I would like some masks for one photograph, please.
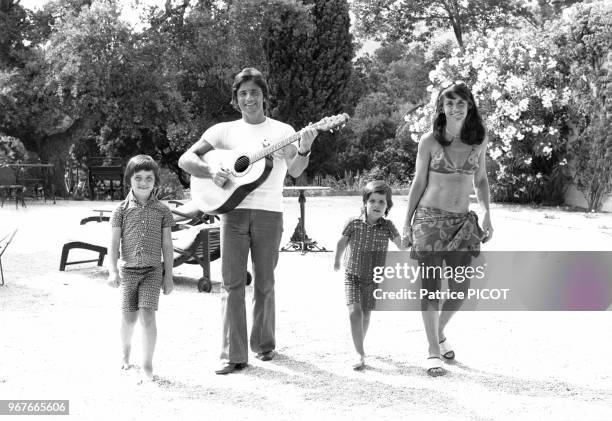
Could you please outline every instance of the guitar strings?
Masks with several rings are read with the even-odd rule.
[[[236,160],[235,165],[235,170],[240,172],[246,169],[251,162],[249,158],[245,156],[242,156]],[[272,147],[268,146],[254,156],[255,160],[259,159],[260,155],[265,156],[269,154],[268,151],[272,149]],[[285,141],[287,144],[292,143],[299,138],[300,134],[296,133]],[[318,129],[318,123],[312,126]]]
[[[235,165],[235,170],[240,171],[242,171],[248,167],[250,161],[248,157],[243,156],[239,158],[238,158]]]

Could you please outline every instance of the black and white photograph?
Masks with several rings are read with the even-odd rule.
[[[149,420],[302,420],[603,421],[612,419],[612,169],[612,2],[603,0],[0,0],[0,419]]]

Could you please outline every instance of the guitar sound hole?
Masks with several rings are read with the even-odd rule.
[[[234,169],[236,173],[241,173],[245,171],[248,167],[250,163],[249,159],[245,156],[240,156],[235,162]]]

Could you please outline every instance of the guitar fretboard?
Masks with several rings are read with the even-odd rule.
[[[249,156],[251,163],[259,160],[288,145],[300,139],[300,133],[295,133],[295,134],[277,143],[275,143]]]
[[[289,137],[268,146],[261,150],[249,155],[250,163],[255,162],[290,144],[300,139],[300,132],[297,132]],[[318,123],[311,126],[319,130],[319,125]]]

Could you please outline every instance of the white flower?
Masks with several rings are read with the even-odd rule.
[[[527,111],[529,104],[529,99],[527,98],[525,98],[520,101],[518,106],[520,111],[522,112]]]
[[[533,58],[535,57],[537,52],[536,52],[535,48],[531,47],[530,46],[528,53],[529,51],[529,55],[532,59]]]
[[[563,106],[567,105],[572,96],[571,89],[570,91],[569,87],[565,87],[562,92],[561,99],[560,101]]]
[[[549,146],[544,146],[546,147],[543,147],[542,151],[544,155],[545,156],[550,157],[551,154],[553,149]]]
[[[498,148],[497,148],[490,150],[489,154],[492,160],[497,160],[502,155],[502,151]]]
[[[552,108],[552,100],[556,98],[555,97],[554,92],[549,89],[545,89],[541,92],[542,106],[546,108]]]
[[[524,84],[523,80],[518,77],[514,75],[511,75],[506,81],[505,86],[507,90],[511,93],[518,92],[523,88]]]
[[[537,180],[538,179],[542,178],[542,175],[539,171],[536,175]]]

